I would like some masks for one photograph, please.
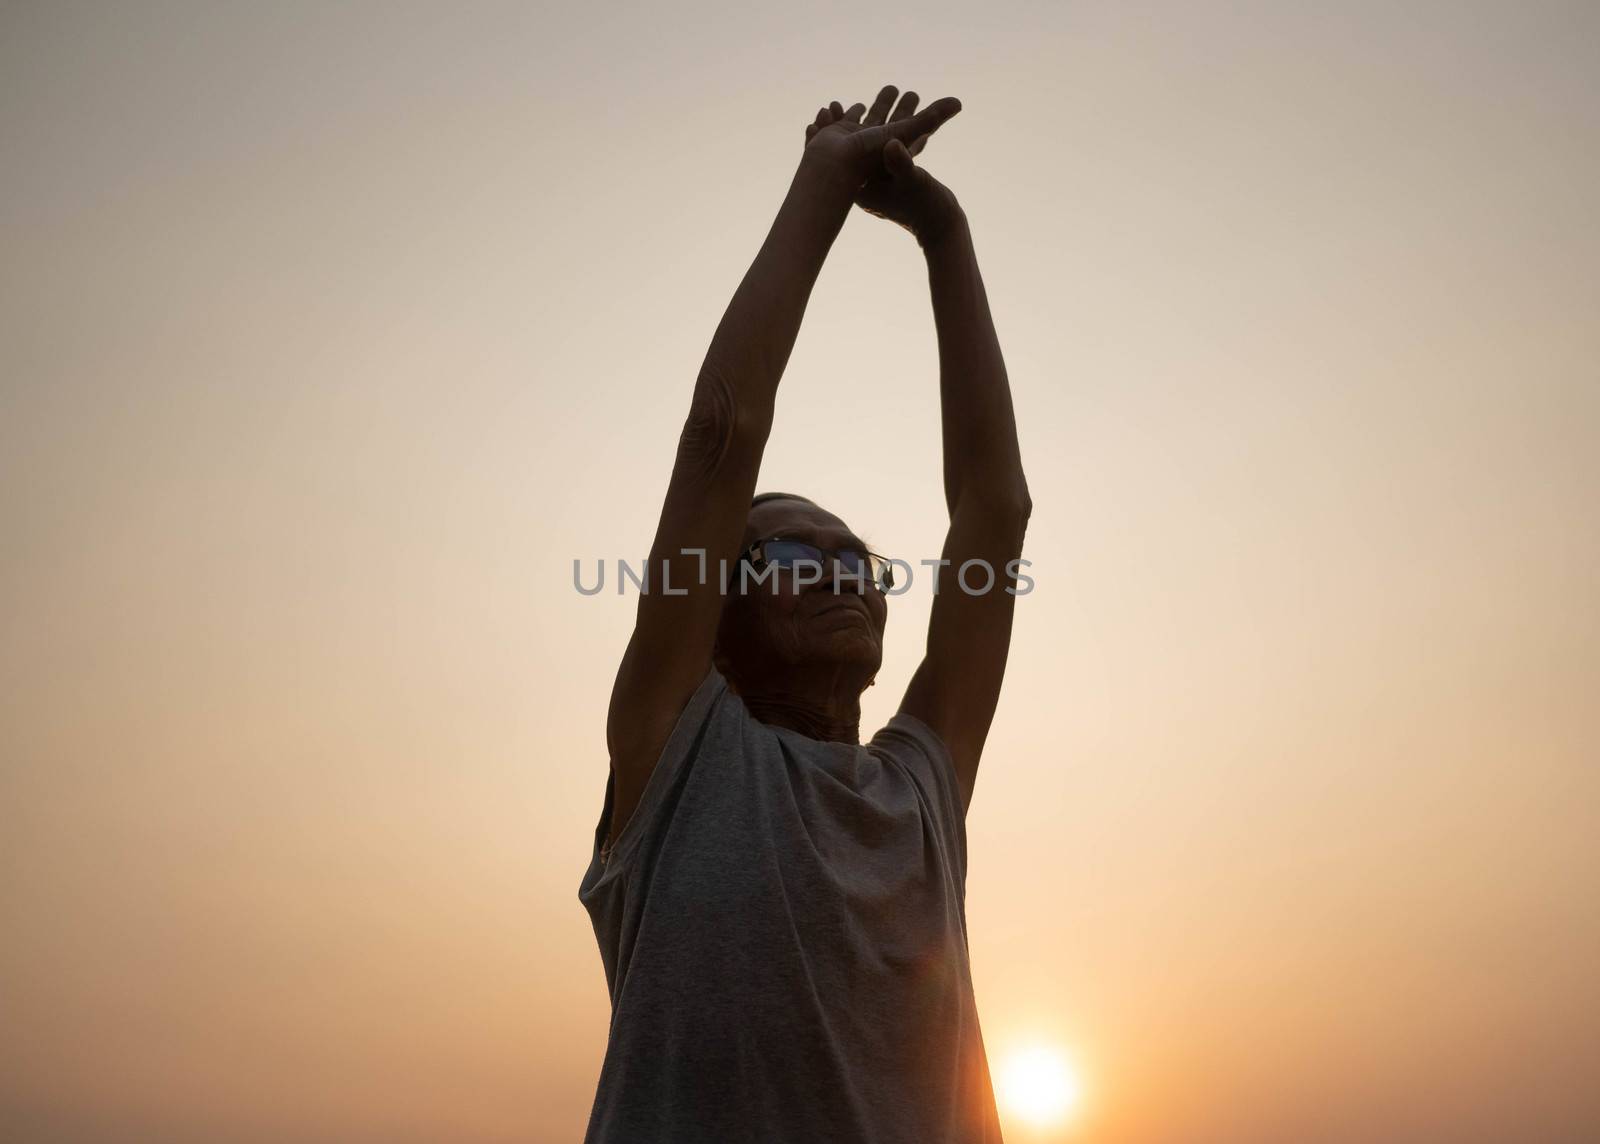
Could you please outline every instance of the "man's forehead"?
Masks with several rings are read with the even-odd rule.
[[[813,503],[791,498],[781,498],[762,502],[750,511],[747,528],[751,541],[779,535],[793,535],[799,538],[817,538],[830,541],[857,541],[858,539],[840,518]]]

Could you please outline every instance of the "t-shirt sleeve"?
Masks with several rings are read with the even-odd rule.
[[[624,867],[642,835],[648,833],[655,818],[659,816],[668,800],[667,793],[676,783],[679,775],[693,755],[706,724],[713,715],[717,700],[726,687],[725,678],[713,667],[691,696],[677,720],[648,779],[634,812],[610,846],[606,846],[614,805],[614,778],[608,767],[603,807],[595,832],[591,865],[611,872]]]
[[[953,757],[939,735],[923,721],[905,712],[898,712],[875,736],[874,742],[905,767],[919,787],[936,820],[954,848],[963,879],[967,870],[967,842],[960,790]]]

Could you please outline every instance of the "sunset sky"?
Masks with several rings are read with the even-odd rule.
[[[596,942],[577,896],[605,786],[604,708],[637,599],[574,592],[571,563],[643,556],[701,354],[783,195],[818,105],[869,99],[884,82],[966,105],[920,157],[967,209],[1010,373],[1034,509],[1010,671],[969,817],[968,917],[976,993],[991,1062],[1063,1061],[1079,1100],[1044,1128],[1003,1102],[1009,1141],[1115,1144],[1600,1140],[1600,7],[1586,3],[1009,3],[949,5],[3,4],[0,44],[0,1136],[12,1141],[561,1144],[582,1138],[610,1010]],[[783,385],[761,485],[812,495],[890,556],[936,557],[943,532],[935,344],[921,256],[907,234],[857,211],[821,275]],[[927,581],[891,603],[886,659],[863,724],[887,721],[922,650]]]

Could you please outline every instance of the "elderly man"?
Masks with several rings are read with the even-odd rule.
[[[650,555],[652,575],[614,685],[607,728],[611,775],[580,895],[597,933],[613,1005],[610,1035],[586,1139],[592,1144],[677,1143],[998,1142],[1000,1131],[972,989],[964,916],[965,814],[1002,683],[1012,620],[1015,574],[1030,510],[1008,383],[965,215],[952,193],[912,159],[960,106],[950,97],[917,111],[917,95],[885,86],[871,107],[830,104],[809,124],[798,170],[768,236],[722,318],[698,376]],[[911,231],[926,257],[938,339],[946,501],[950,516],[925,653],[892,720],[862,745],[859,700],[879,670],[887,609],[885,564],[839,518],[804,496],[753,493],[782,375],[816,276],[853,203]]]

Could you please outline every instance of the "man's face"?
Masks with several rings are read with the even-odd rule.
[[[753,683],[768,677],[791,676],[796,665],[831,674],[841,667],[859,670],[863,688],[880,667],[887,610],[886,596],[871,584],[836,576],[833,558],[825,556],[820,577],[812,583],[799,583],[817,576],[813,568],[798,575],[790,568],[760,569],[760,584],[750,575],[743,595],[739,594],[739,573],[735,570],[717,641],[736,678]],[[831,550],[866,547],[839,518],[808,502],[785,498],[765,501],[750,511],[744,544],[776,537],[803,541]]]

